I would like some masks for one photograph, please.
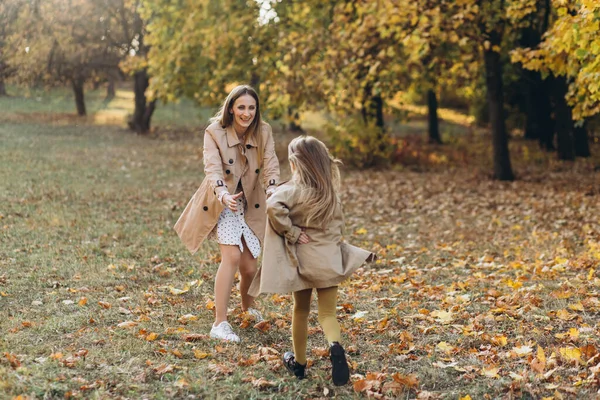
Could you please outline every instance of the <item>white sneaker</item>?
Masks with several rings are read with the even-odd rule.
[[[233,331],[232,326],[226,321],[222,321],[218,326],[213,325],[210,332],[210,337],[232,342],[240,342],[240,338]]]
[[[260,311],[256,309],[252,308],[248,308],[247,311],[247,313],[253,316],[254,316],[256,323],[258,323],[264,321],[264,319]]]

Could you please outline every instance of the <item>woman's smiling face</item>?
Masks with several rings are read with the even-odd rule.
[[[232,107],[229,111],[233,114],[233,124],[236,131],[241,134],[246,131],[253,121],[255,117],[256,113],[256,101],[251,95],[245,94],[236,99]]]

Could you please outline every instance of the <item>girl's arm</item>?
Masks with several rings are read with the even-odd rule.
[[[265,144],[263,160],[263,167],[264,171],[263,175],[264,183],[263,181],[264,187],[269,196],[276,188],[279,183],[280,175],[279,162],[276,155],[271,126],[265,123],[265,129],[267,132],[267,136]]]
[[[223,173],[222,161],[218,147],[212,135],[207,131],[205,131],[204,138],[203,157],[205,177],[208,179],[215,195],[220,199],[222,195],[228,192]]]
[[[289,217],[290,209],[293,205],[290,200],[291,191],[287,188],[281,187],[267,200],[267,210],[268,220],[271,226],[276,233],[283,237],[289,242],[293,244],[297,243],[302,231],[300,227],[293,225],[291,218]]]

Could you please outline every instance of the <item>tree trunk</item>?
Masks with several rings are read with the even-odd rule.
[[[531,93],[533,97],[531,99],[534,113],[533,116],[536,120],[539,131],[539,143],[541,148],[548,151],[551,151],[555,149],[554,142],[555,130],[554,123],[552,119],[551,88],[552,81],[550,77],[540,81],[539,84],[536,88],[538,96],[536,100],[536,93]],[[536,72],[536,73],[541,80],[541,76]]]
[[[84,94],[84,84],[85,80],[80,76],[79,76],[72,79],[72,86],[74,93],[76,106],[77,110],[77,114],[80,116],[86,116],[86,110]]]
[[[7,96],[6,88],[5,86],[5,82],[3,78],[0,78],[0,96]]]
[[[491,46],[489,50],[484,50],[484,61],[485,65],[487,94],[489,105],[491,127],[492,130],[494,178],[501,180],[514,180],[514,176],[512,171],[509,153],[508,142],[503,104],[504,104],[503,93],[502,66],[499,53],[494,51]],[[494,44],[500,43],[500,39],[496,38],[497,40],[491,42]]]
[[[555,125],[557,137],[557,155],[560,160],[575,160],[575,152],[573,138],[573,125],[571,108],[567,103],[565,97],[567,90],[567,85],[565,77],[555,77],[554,82],[555,120]]]
[[[535,71],[525,71],[527,83],[526,94],[526,122],[525,139],[538,140],[541,147],[546,150],[554,150],[553,140],[554,134],[554,129],[551,115],[552,111],[551,101],[548,87],[549,79],[542,80],[540,72]]]
[[[439,123],[437,111],[438,105],[436,93],[433,89],[427,91],[428,117],[428,139],[430,143],[435,143],[442,144],[442,143],[439,131]]]
[[[574,149],[576,157],[591,157],[587,127],[587,122],[584,121],[581,126],[575,126],[573,133],[574,143]]]
[[[257,93],[259,92],[260,81],[260,77],[258,74],[254,73],[252,73],[250,82],[250,86],[254,88]]]
[[[368,85],[365,89],[362,104],[362,115],[365,125],[369,125],[374,119],[375,125],[383,131],[384,127],[383,108],[383,100],[380,94],[372,95],[372,86]]]
[[[134,101],[135,105],[133,117],[129,122],[129,127],[136,132],[142,134],[147,134],[150,129],[150,124],[151,118],[155,109],[156,104],[155,100],[149,103],[151,104],[147,104],[147,99],[145,93],[145,91],[149,85],[149,79],[146,68],[142,70],[138,71],[134,74]]]
[[[111,78],[110,77],[107,85],[107,89],[106,96],[104,100],[105,102],[109,102],[110,101],[114,98],[116,94],[115,89],[115,84],[114,79]]]
[[[301,126],[299,122],[299,114],[297,110],[292,106],[288,106],[287,113],[288,111],[288,119],[289,123],[288,128],[289,132],[304,133],[304,131]]]

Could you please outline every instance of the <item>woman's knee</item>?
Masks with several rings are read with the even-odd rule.
[[[228,246],[221,249],[221,257],[222,259],[221,264],[223,264],[237,268],[239,267],[241,260],[241,253],[237,247],[232,246]]]

